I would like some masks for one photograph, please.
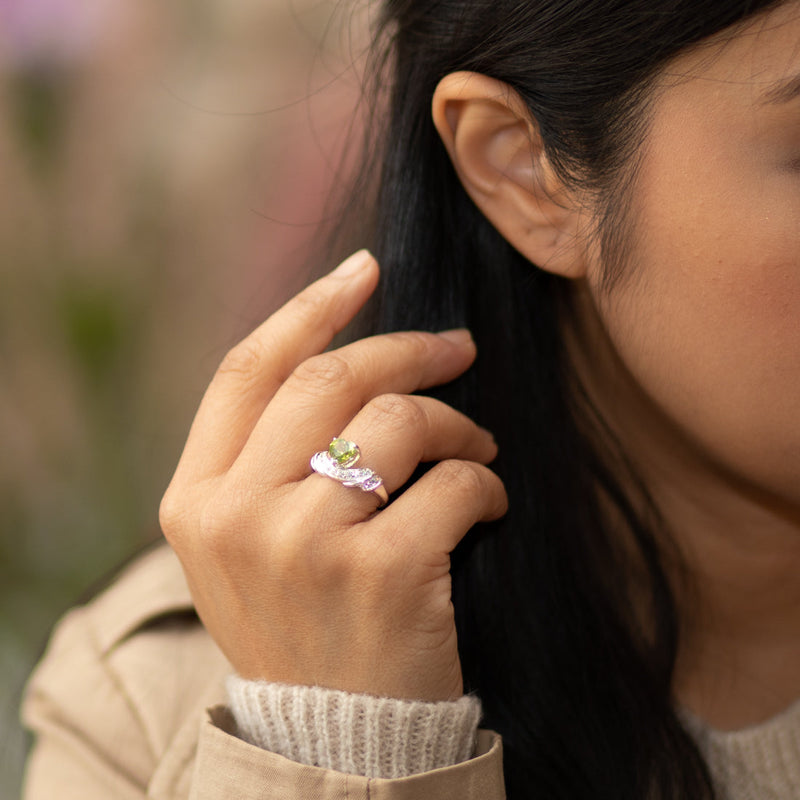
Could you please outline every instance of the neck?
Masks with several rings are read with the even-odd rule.
[[[800,525],[777,504],[741,491],[718,475],[698,476],[693,483],[686,474],[680,484],[662,483],[655,494],[669,530],[677,541],[687,569],[688,580],[674,579],[682,630],[674,687],[680,702],[717,729],[736,729],[761,722],[781,711],[800,696]]]
[[[566,341],[576,370],[591,400],[614,433],[650,493],[679,554],[681,563],[665,562],[674,589],[681,626],[681,636],[673,686],[677,702],[717,729],[728,730],[755,724],[775,715],[800,697],[800,508],[748,483],[711,460],[642,391],[616,355],[587,297],[578,295]]]

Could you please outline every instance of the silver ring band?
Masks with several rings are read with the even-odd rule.
[[[310,464],[313,471],[338,481],[347,487],[356,487],[365,492],[371,492],[376,494],[380,500],[381,506],[388,502],[388,494],[380,476],[370,469],[366,468],[353,468],[360,458],[360,450],[356,444],[340,438],[334,438],[327,451],[321,451],[314,454],[311,459]]]

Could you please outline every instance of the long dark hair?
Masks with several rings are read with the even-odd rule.
[[[385,97],[371,130],[381,165],[368,217],[372,248],[383,267],[383,289],[374,309],[373,330],[470,328],[478,344],[478,361],[465,376],[436,393],[494,432],[501,450],[495,466],[509,490],[510,509],[503,521],[474,528],[453,555],[454,600],[466,688],[481,695],[487,725],[503,734],[508,798],[616,798],[713,798],[713,789],[704,761],[676,715],[671,686],[679,634],[676,606],[662,560],[668,542],[654,508],[620,487],[625,462],[574,377],[559,335],[568,294],[567,282],[532,266],[505,241],[474,206],[460,184],[430,119],[430,101],[438,81],[453,70],[472,70],[503,81],[520,93],[538,124],[547,153],[564,180],[593,188],[606,206],[604,244],[612,242],[625,194],[623,177],[646,133],[647,100],[652,79],[670,58],[697,42],[775,4],[765,0],[385,0],[377,37],[383,60],[374,69]],[[621,525],[632,543],[637,568],[644,573],[646,631],[625,583],[632,557],[619,551]]]

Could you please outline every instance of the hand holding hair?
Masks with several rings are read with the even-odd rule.
[[[201,619],[236,671],[244,678],[319,686],[382,696],[435,701],[458,698],[463,692],[450,587],[450,553],[474,523],[501,517],[508,501],[500,479],[486,466],[497,454],[492,435],[441,401],[409,393],[453,380],[472,364],[476,349],[466,330],[441,333],[401,332],[371,337],[328,352],[322,352],[362,306],[378,283],[377,263],[363,251],[297,295],[226,356],[203,399],[176,472],[160,506],[163,530],[182,562]],[[360,463],[347,465],[348,445],[335,455],[342,469],[368,468],[384,485],[375,492],[369,484],[350,488],[309,467],[313,453],[325,453],[334,437],[360,446]],[[381,511],[383,488],[390,494],[404,484],[421,461],[440,462]]]

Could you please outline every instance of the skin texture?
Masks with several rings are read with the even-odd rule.
[[[737,30],[678,57],[660,77],[632,197],[629,239],[622,278],[607,286],[591,202],[560,186],[551,173],[532,116],[511,89],[483,76],[460,73],[444,78],[432,103],[434,120],[467,191],[504,236],[534,263],[573,280],[574,321],[565,331],[575,367],[652,493],[684,557],[691,583],[675,582],[684,631],[675,680],[677,700],[718,728],[738,728],[769,718],[800,696],[800,336],[800,95],[778,89],[800,75],[800,2],[788,2]]]
[[[323,354],[331,339],[355,314],[378,284],[378,266],[364,250],[295,297],[227,355],[203,399],[176,472],[161,504],[161,528],[182,561],[200,618],[236,671],[244,678],[327,687],[382,696],[435,701],[458,698],[463,690],[450,590],[450,552],[474,523],[503,515],[507,501],[501,481],[485,465],[497,455],[493,436],[457,411],[431,398],[409,396],[411,392],[452,380],[470,366],[477,352],[469,334],[462,330],[439,334],[404,332],[369,338]],[[381,475],[390,494],[406,482],[420,461],[439,462],[386,508],[378,512],[379,498],[311,472],[308,459],[339,434],[361,446],[362,462]]]

